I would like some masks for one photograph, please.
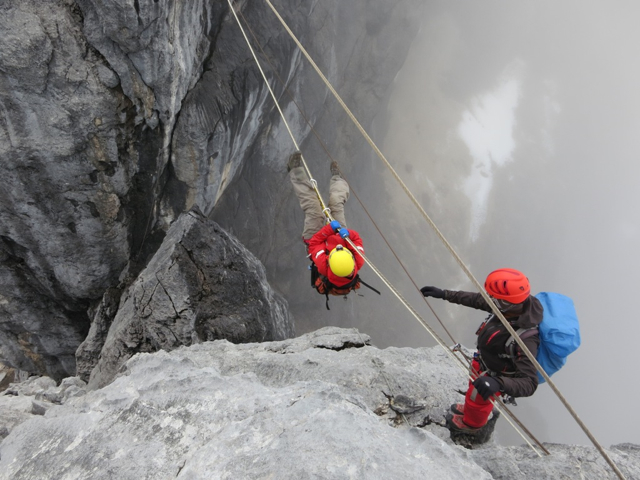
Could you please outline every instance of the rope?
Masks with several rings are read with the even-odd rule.
[[[300,106],[273,64],[259,42],[255,33],[251,28],[247,20],[240,10],[239,15],[243,20],[253,39],[281,85],[289,96],[290,100],[294,103],[305,122],[315,137],[327,156],[333,161],[336,160],[331,154],[326,145],[305,114],[301,106]],[[420,289],[417,284],[376,222],[356,192],[352,187],[345,175],[338,167],[341,175],[349,185],[350,190],[381,237],[405,273],[418,292]],[[424,301],[447,335],[454,345],[457,343],[455,339],[431,305],[427,298],[421,295]]]
[[[254,50],[251,45],[242,25],[230,0],[227,0],[230,9],[250,50],[256,64],[264,80],[270,94],[279,113],[297,151],[301,150],[294,136],[275,95],[259,62]],[[302,163],[320,203],[323,211],[329,220],[333,220],[330,214],[330,211],[325,204],[317,187],[317,183],[313,178],[306,162],[301,153]]]
[[[238,18],[230,0],[228,0],[231,9],[242,32],[246,42],[250,49],[256,63],[268,88],[290,136],[297,150],[300,150],[298,145],[287,122],[276,98],[271,88],[264,72]],[[329,220],[333,219],[330,213],[330,209],[326,207],[321,195],[317,187],[317,183],[312,177],[309,169],[302,155],[300,155],[310,182],[314,189],[322,206],[322,211]],[[384,371],[380,368],[380,372],[383,377],[392,396],[395,396],[392,386]],[[407,426],[411,426],[408,421],[404,413],[399,413]],[[360,332],[356,331],[364,347],[367,347]],[[371,355],[372,362],[377,365]],[[248,24],[243,16],[244,21]],[[300,107],[296,104],[301,112]],[[367,351],[368,355],[371,353]]]
[[[418,321],[432,336],[436,341],[454,360],[458,362],[467,373],[470,379],[474,380],[467,368],[455,354],[451,351],[437,334],[406,301],[395,287],[390,284],[382,274],[355,246],[350,239],[346,239],[352,247],[374,271],[401,302],[412,314]],[[228,0],[229,5],[240,28],[256,63],[267,86],[274,102],[289,133],[296,148],[299,149],[298,145],[275,96],[268,82],[265,74],[246,35],[237,15],[231,4],[231,0]],[[309,170],[303,157],[302,159],[307,173],[323,208],[323,212],[331,221],[330,210],[325,207],[320,193],[317,187],[317,182],[312,178]],[[510,419],[505,417],[515,430],[529,445],[540,457],[540,454],[518,428],[514,424]],[[501,411],[507,408],[499,402],[493,404]],[[548,455],[548,452],[536,438],[531,436],[538,444]]]
[[[379,157],[386,165],[411,200],[465,273],[475,286],[496,315],[537,369],[572,416],[620,479],[624,480],[624,476],[617,466],[609,456],[578,415],[526,346],[491,300],[489,296],[433,221],[422,207],[377,146],[327,79],[269,0],[265,1],[323,81],[366,140]]]
[[[274,74],[288,95],[290,99],[295,105],[310,130],[314,135],[327,156],[333,161],[335,160],[322,139],[291,92],[264,50],[249,23],[240,10],[238,13],[249,31],[255,43],[258,47],[264,58],[270,66]],[[389,249],[392,253],[418,292],[419,288],[415,281],[374,219],[356,192],[349,183],[344,173],[341,170],[340,173],[350,186],[351,192],[355,197]],[[524,431],[527,436],[532,439],[545,454],[550,455],[548,450],[503,402],[498,404],[517,426]],[[457,344],[455,339],[428,301],[426,297],[422,297],[425,302],[432,313],[453,343]],[[381,367],[380,372],[384,379],[392,396],[395,396],[395,392],[382,368]],[[462,354],[466,365],[468,371],[471,366],[471,361],[466,355]],[[403,420],[409,427],[410,425],[404,414],[401,414]],[[358,330],[357,332],[363,344],[365,343],[359,331]],[[378,365],[380,364],[372,358],[372,361]]]

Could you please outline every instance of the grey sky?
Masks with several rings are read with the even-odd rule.
[[[573,297],[581,322],[583,344],[553,379],[601,443],[640,442],[640,411],[625,407],[636,400],[640,387],[635,377],[635,353],[640,337],[640,323],[636,312],[640,235],[640,163],[637,159],[640,145],[640,29],[640,4],[631,1],[507,2],[431,2],[425,9],[423,25],[405,65],[397,78],[385,121],[389,129],[382,143],[385,153],[480,281],[495,267],[518,267],[528,275],[534,291],[556,291]],[[446,255],[413,207],[406,202],[389,177],[387,187],[402,234],[413,241],[407,249],[419,257],[402,260],[429,268],[413,267],[411,273],[418,283],[465,289],[473,289],[455,263],[443,259]],[[522,400],[516,411],[544,441],[590,444],[588,440],[546,384],[530,399]],[[483,315],[434,300],[436,311],[455,325],[455,330],[469,346]],[[513,440],[508,432],[500,432],[505,442]],[[427,312],[425,319],[436,322]]]

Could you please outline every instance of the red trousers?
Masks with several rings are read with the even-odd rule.
[[[472,382],[469,380],[469,386],[465,398],[463,422],[471,427],[478,428],[485,425],[493,409],[493,405],[490,400],[484,400],[474,387]],[[483,375],[480,371],[480,365],[478,361],[474,359],[472,362],[472,371],[477,375]],[[499,391],[496,395],[500,395]]]

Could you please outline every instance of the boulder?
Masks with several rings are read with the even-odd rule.
[[[120,367],[135,353],[174,349],[181,346],[224,338],[236,343],[278,340],[293,336],[293,321],[288,311],[287,302],[268,285],[264,268],[258,260],[232,236],[201,214],[198,209],[192,209],[172,224],[160,248],[136,280],[124,293],[110,328],[96,327],[85,343],[78,349],[78,363],[85,373],[91,370],[89,388],[101,387],[111,381]],[[96,321],[103,321],[99,314]]]

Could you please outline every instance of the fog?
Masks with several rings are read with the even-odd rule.
[[[582,345],[553,380],[602,445],[626,442],[640,443],[640,413],[633,407],[640,389],[634,373],[640,327],[634,303],[638,285],[640,183],[638,155],[640,139],[640,33],[637,27],[640,8],[635,2],[572,1],[568,2],[427,2],[421,29],[388,99],[388,110],[377,117],[372,135],[401,177],[480,281],[495,267],[519,268],[529,277],[533,292],[555,291],[573,298],[581,323]],[[471,283],[377,157],[365,153],[344,168],[354,191],[363,201],[418,286],[435,285],[443,288],[473,290]],[[323,323],[357,327],[370,334],[378,346],[434,345],[429,336],[387,291],[381,299],[367,291],[364,296],[347,303],[335,298]],[[515,412],[541,441],[583,444],[591,443],[549,387],[543,384],[532,398],[519,399]],[[354,196],[347,207],[348,222],[362,234],[370,257],[440,334],[442,329],[383,242]],[[484,317],[483,313],[432,299],[431,304],[442,321],[465,344],[473,347],[475,330]],[[503,421],[497,439],[503,443],[523,443]],[[382,286],[367,266],[361,274],[370,283]]]
[[[480,281],[494,268],[514,267],[528,275],[534,291],[556,291],[573,297],[581,322],[582,345],[553,379],[599,441],[606,445],[622,442],[640,443],[640,413],[626,405],[634,404],[640,389],[634,374],[640,327],[634,301],[638,286],[640,182],[638,155],[640,139],[640,32],[637,28],[640,6],[634,2],[542,2],[523,4],[512,2],[431,2],[426,6],[422,26],[403,69],[397,76],[384,123],[383,151],[438,224]],[[531,399],[521,399],[515,412],[544,441],[587,444],[591,443],[550,389],[544,384]],[[430,302],[439,314],[453,323],[466,344],[473,345],[473,332],[484,316],[437,300]],[[450,267],[411,273],[419,284],[474,290],[453,262]],[[435,236],[425,228],[424,233],[407,232],[419,257],[407,261],[429,266],[431,255],[444,256],[448,253],[435,245]],[[399,199],[401,192],[389,186],[399,216],[404,218],[410,210],[416,223],[421,220],[415,208]],[[504,443],[521,441],[503,428],[498,435]],[[424,314],[431,324],[436,319]]]

